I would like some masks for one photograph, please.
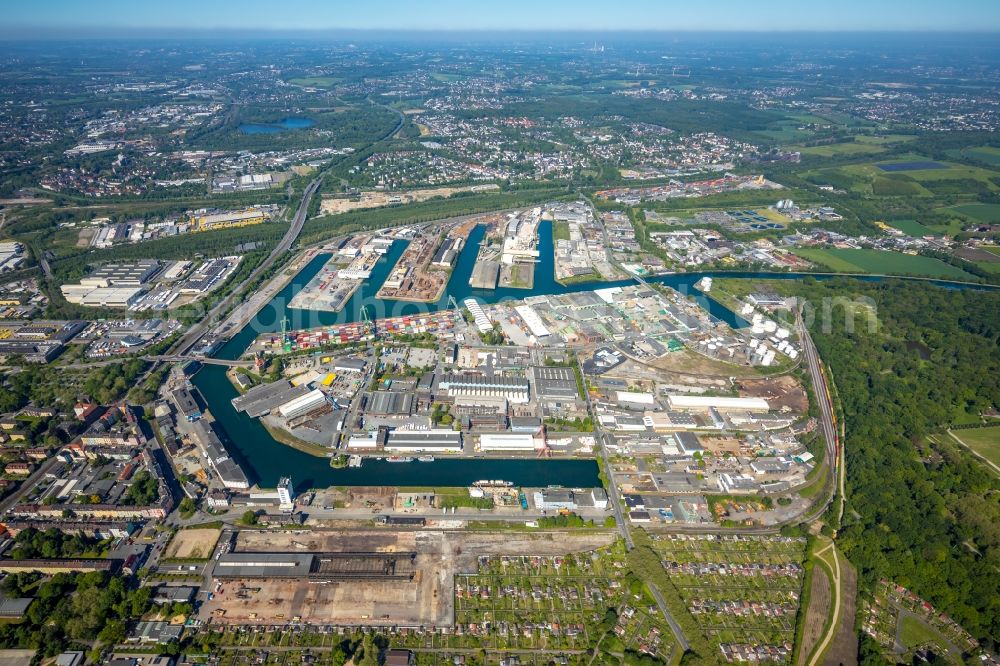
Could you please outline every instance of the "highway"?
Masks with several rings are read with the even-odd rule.
[[[282,255],[288,251],[300,234],[307,216],[311,200],[323,179],[317,176],[306,188],[301,201],[287,232],[264,261],[259,264],[245,279],[215,305],[200,322],[196,324],[177,342],[172,351],[180,355],[186,354],[210,329],[222,314],[226,312],[235,299],[240,296],[246,285],[254,281]]]

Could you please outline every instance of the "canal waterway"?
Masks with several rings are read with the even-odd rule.
[[[392,463],[367,458],[361,468],[333,469],[327,459],[312,456],[277,442],[257,420],[235,410],[229,401],[238,395],[222,366],[207,365],[192,379],[203,395],[229,449],[252,480],[263,487],[274,487],[280,477],[290,476],[298,489],[334,486],[380,485],[399,486],[463,486],[482,479],[502,479],[524,487],[555,485],[567,487],[591,487],[600,485],[597,465],[593,460],[485,459],[442,459],[431,462]],[[531,289],[500,288],[492,290],[472,289],[469,282],[486,227],[475,226],[456,264],[443,296],[433,304],[378,300],[375,295],[408,245],[406,241],[396,241],[339,313],[289,308],[290,299],[320,271],[332,255],[319,252],[248,324],[218,351],[217,358],[238,359],[260,333],[280,331],[282,320],[287,318],[289,330],[360,321],[362,308],[368,308],[369,315],[379,319],[451,308],[449,295],[459,304],[471,297],[488,304],[531,296],[560,294],[636,284],[634,280],[609,281],[563,285],[554,280],[554,252],[551,223],[543,220],[539,227],[539,259],[534,272],[534,283]],[[647,278],[647,282],[664,284],[694,298],[714,317],[736,328],[747,326],[747,321],[693,287],[704,276],[754,279],[800,279],[804,277],[833,277],[808,274],[743,272],[708,272],[666,275]],[[955,286],[944,281],[932,281],[943,286]],[[861,277],[875,282],[881,278]]]

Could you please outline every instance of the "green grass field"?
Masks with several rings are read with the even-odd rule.
[[[892,172],[883,171],[877,164],[935,161],[918,154],[906,154],[884,162],[866,162],[827,168],[814,169],[802,173],[803,177],[812,182],[829,184],[862,195],[889,196],[909,196],[932,197],[936,195],[976,195],[982,193],[997,192],[999,188],[993,180],[998,176],[997,171],[947,162],[939,162],[947,168]]]
[[[953,212],[973,219],[980,222],[989,223],[995,223],[1000,222],[1000,204],[986,204],[977,203],[973,204],[965,204],[948,207],[942,210]]]
[[[827,145],[803,147],[793,147],[804,155],[813,155],[823,157],[829,157],[849,155],[871,155],[880,153],[885,151],[885,148],[873,143],[862,143],[853,142],[849,143],[839,143]]]
[[[941,235],[939,232],[914,220],[895,220],[891,221],[886,221],[888,225],[899,230],[908,235],[917,238],[928,235]]]
[[[931,257],[908,255],[895,252],[867,249],[821,249],[809,248],[793,250],[796,254],[836,272],[865,273],[899,275],[912,275],[926,277],[965,280],[975,277],[958,268]]]
[[[1000,148],[991,146],[983,146],[979,147],[973,147],[956,150],[946,151],[951,157],[964,157],[988,164],[993,165],[1000,166]]]
[[[953,436],[972,450],[996,465],[1000,467],[1000,426],[994,427],[952,430]]]
[[[306,87],[329,88],[342,80],[336,77],[326,77],[318,76],[316,77],[305,77],[289,79],[288,83],[295,85]]]
[[[855,137],[855,142],[859,143],[881,145],[907,142],[915,140],[916,137],[912,135],[894,134],[888,135],[873,136],[863,135],[859,135]]]

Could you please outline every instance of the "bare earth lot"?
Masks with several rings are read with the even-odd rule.
[[[753,397],[760,397],[766,399],[774,410],[785,407],[796,412],[804,412],[808,410],[808,397],[803,387],[794,377],[787,375],[757,379],[747,379],[738,381],[737,385],[742,395]]]
[[[495,534],[436,531],[395,531],[377,530],[358,530],[279,532],[240,531],[235,551],[306,552],[416,552],[416,575],[412,581],[372,580],[323,582],[304,580],[260,580],[226,581],[201,611],[201,619],[215,623],[283,623],[293,621],[314,624],[405,626],[450,626],[454,620],[454,575],[459,572],[474,573],[478,556],[486,554],[529,554],[546,555],[588,551],[611,544],[613,533],[579,535],[543,532],[499,537]]]
[[[376,191],[363,191],[358,199],[348,198],[324,199],[321,204],[321,215],[331,215],[349,212],[355,210],[388,206],[392,204],[404,204],[424,201],[436,197],[449,197],[458,192],[499,190],[499,185],[482,185],[459,187],[445,187],[396,192]]]
[[[841,620],[833,641],[830,645],[824,660],[824,666],[857,666],[858,640],[854,627],[855,623],[857,592],[857,570],[843,557],[841,563],[842,591],[842,611]]]
[[[164,558],[201,559],[206,559],[210,557],[221,534],[221,529],[217,528],[185,529],[179,530],[171,541],[164,553]]]

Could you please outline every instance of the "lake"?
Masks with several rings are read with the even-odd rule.
[[[311,119],[305,118],[289,117],[281,120],[275,123],[244,123],[239,126],[239,131],[244,134],[270,134],[277,133],[289,130],[302,129],[314,126],[316,122]]]

